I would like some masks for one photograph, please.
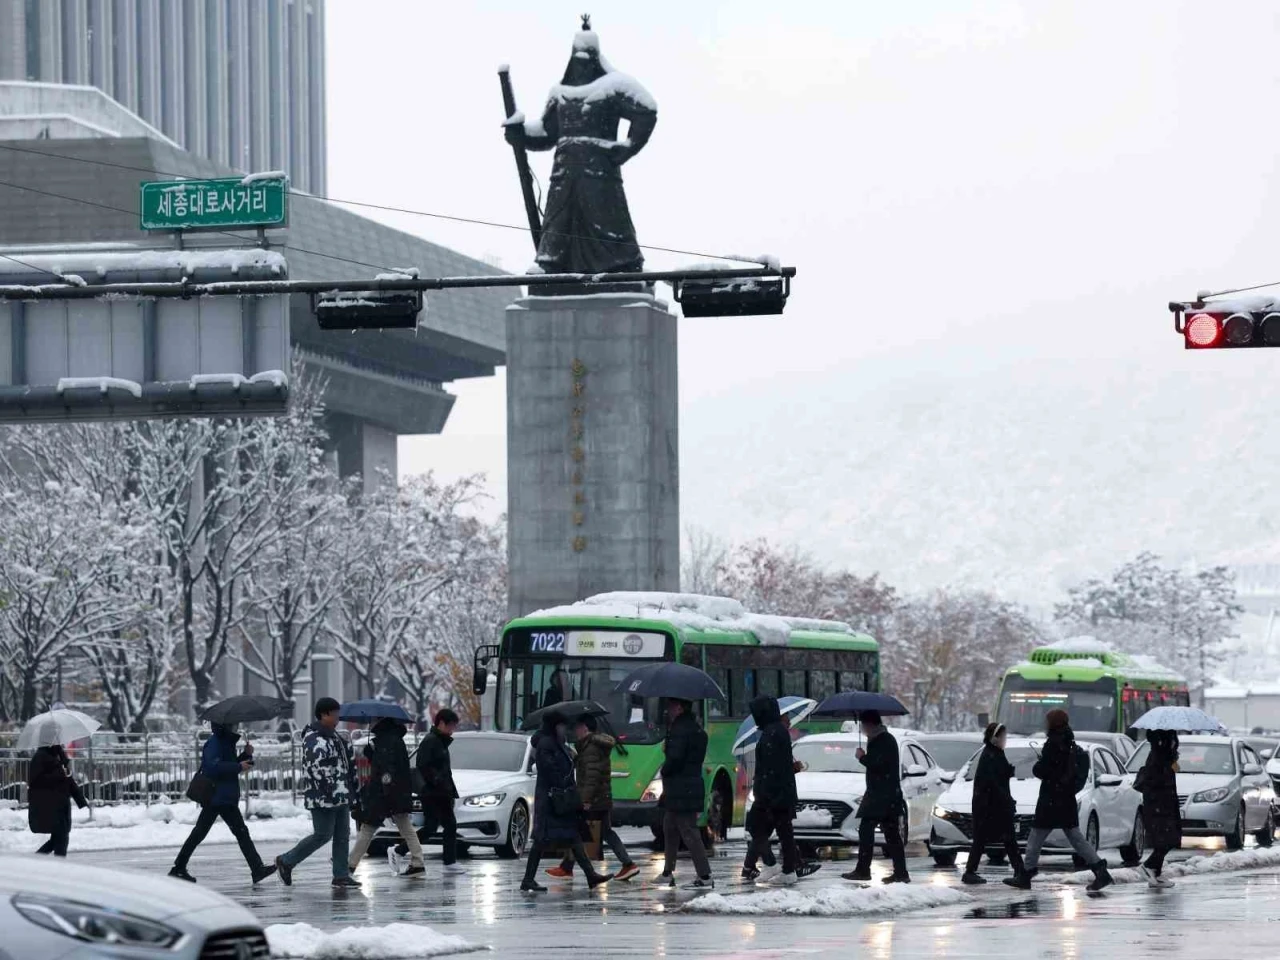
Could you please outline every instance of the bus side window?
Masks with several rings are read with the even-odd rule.
[[[839,692],[866,690],[866,681],[865,676],[862,672],[847,671],[841,670],[838,675]]]
[[[780,688],[780,671],[772,669],[757,669],[756,674],[756,681],[757,695],[764,695],[775,697],[781,696],[783,692]]]
[[[820,702],[836,692],[836,672],[831,670],[814,670],[809,673],[808,680],[808,697]]]
[[[709,716],[719,718],[732,716],[732,692],[731,671],[725,667],[708,667],[707,672],[726,694],[730,698],[729,702],[724,702],[712,700],[708,702],[708,708]]]
[[[807,696],[806,687],[806,676],[804,670],[784,670],[782,676],[782,686],[781,695],[786,696],[798,696],[803,697]]]

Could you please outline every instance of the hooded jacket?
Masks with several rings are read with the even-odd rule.
[[[324,727],[317,721],[307,726],[304,738],[303,762],[308,781],[304,797],[306,810],[329,809],[350,805],[357,796],[357,787],[355,769],[348,743],[334,731]]]
[[[791,735],[781,718],[777,700],[769,696],[758,696],[750,702],[750,711],[760,733],[757,744],[753,787],[756,805],[770,809],[775,818],[794,819],[795,806],[798,800]]]
[[[706,755],[708,739],[692,713],[682,713],[670,726],[664,744],[664,760],[661,769],[663,783],[662,808],[675,813],[702,813],[707,800],[702,766]]]
[[[598,732],[592,732],[576,743],[575,769],[579,794],[584,805],[591,811],[608,811],[613,807],[611,782],[612,778],[611,755],[617,741],[611,736]]]
[[[240,797],[239,777],[241,772],[240,764],[249,754],[237,750],[239,734],[233,729],[220,724],[214,726],[212,735],[203,744],[201,759],[201,772],[216,783],[211,806],[235,806]]]
[[[395,720],[383,719],[372,727],[373,741],[363,751],[370,761],[370,775],[368,783],[362,792],[361,817],[363,821],[377,824],[386,819],[401,814],[411,813],[413,809],[413,797],[408,754],[404,742],[406,727]]]
[[[1142,811],[1147,844],[1152,847],[1175,849],[1181,846],[1181,809],[1178,801],[1175,769],[1178,753],[1175,737],[1149,737],[1150,747],[1147,759],[1135,778],[1134,786],[1142,795]]]

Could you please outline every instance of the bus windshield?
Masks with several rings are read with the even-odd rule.
[[[1094,681],[1045,681],[1028,679],[1016,674],[1010,674],[1005,677],[997,707],[996,719],[1005,725],[1011,735],[1033,735],[1045,732],[1045,716],[1052,710],[1061,709],[1068,712],[1072,728],[1083,731],[1114,731],[1118,729],[1117,692],[1116,680],[1107,678]]]
[[[634,744],[659,742],[666,736],[661,702],[657,698],[640,699],[615,691],[615,686],[642,664],[632,660],[595,658],[535,659],[516,658],[502,660],[499,676],[496,722],[499,730],[520,730],[523,718],[535,710],[560,703],[578,700],[595,700],[608,710],[607,724],[621,741]]]

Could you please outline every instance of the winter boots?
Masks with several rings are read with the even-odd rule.
[[[1093,864],[1090,868],[1094,875],[1094,880],[1085,889],[1090,892],[1097,892],[1110,885],[1114,882],[1108,870],[1107,864],[1105,860],[1100,860]]]
[[[1032,884],[1032,880],[1039,871],[1035,869],[1018,873],[1013,876],[1004,879],[1003,883],[1017,889],[1027,890],[1031,889]]]

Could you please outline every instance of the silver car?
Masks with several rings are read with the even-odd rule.
[[[262,927],[250,912],[217,892],[178,880],[120,869],[105,869],[63,859],[30,855],[1,855],[0,860],[0,931],[4,931],[2,952],[21,960],[84,960],[107,957],[163,957],[167,960],[265,960],[270,954]]]
[[[1180,736],[1177,782],[1178,799],[1182,810],[1182,833],[1187,836],[1224,837],[1228,849],[1237,850],[1243,847],[1246,836],[1253,835],[1261,846],[1271,846],[1276,825],[1273,807],[1275,795],[1270,777],[1266,773],[1261,759],[1245,738],[1206,735]],[[1144,740],[1126,768],[1135,774],[1146,761],[1150,747]]]

